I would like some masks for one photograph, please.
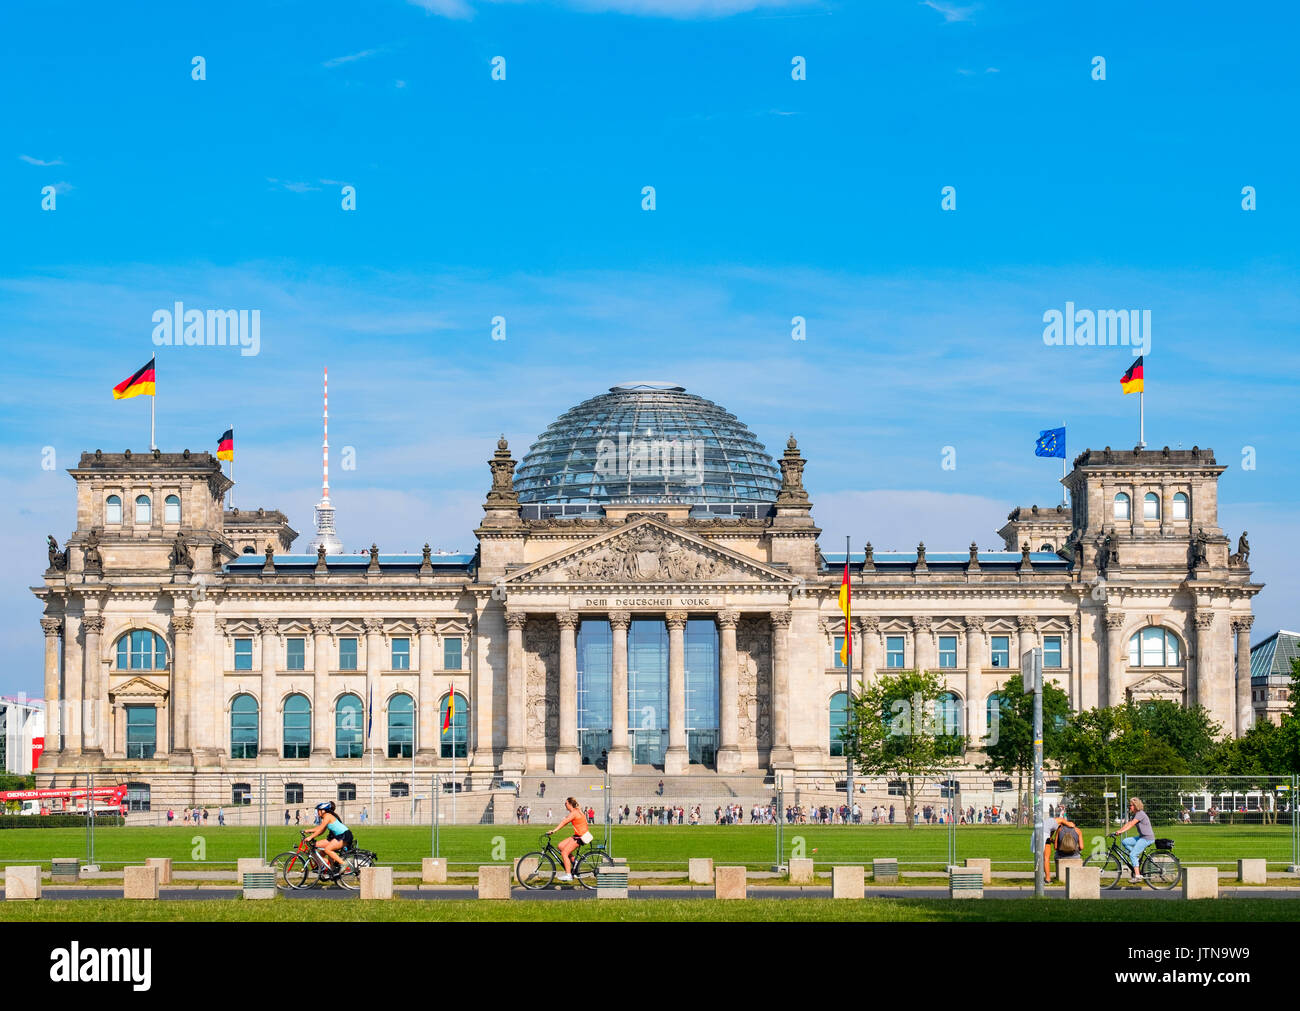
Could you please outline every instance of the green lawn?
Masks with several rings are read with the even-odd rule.
[[[767,869],[776,860],[776,832],[772,826],[614,826],[614,853],[627,858],[633,870],[683,871],[689,856],[712,857],[716,862],[742,864],[756,870]],[[784,857],[803,854],[819,863],[869,863],[873,857],[894,857],[908,869],[941,869],[948,861],[948,832],[945,826],[784,826]],[[177,869],[233,868],[236,857],[258,855],[256,827],[100,828],[95,835],[95,861],[106,868],[142,862],[146,857],[171,857]],[[1176,852],[1185,863],[1216,863],[1228,869],[1241,857],[1264,857],[1276,869],[1293,861],[1290,826],[1195,825],[1159,828],[1158,833],[1176,839]],[[542,825],[525,826],[457,826],[440,829],[440,853],[455,867],[514,861],[524,852],[537,848]],[[0,829],[0,864],[40,862],[47,865],[51,857],[86,858],[85,831],[70,829]],[[957,862],[969,857],[991,857],[996,869],[1030,869],[1029,829],[1010,826],[970,826],[957,828]],[[432,855],[430,828],[366,826],[357,832],[360,845],[379,853],[380,863],[417,868],[422,857]],[[272,827],[268,834],[269,856],[290,848],[299,839],[294,828]],[[1084,828],[1086,845],[1101,830]],[[594,826],[598,840],[603,827]]]
[[[520,922],[701,921],[1006,922],[1158,922],[1293,922],[1300,919],[1300,904],[1276,900],[1224,899],[1214,902],[1112,901],[1069,903],[1059,900],[961,900],[868,899],[859,901],[820,899],[753,899],[739,903],[710,900],[547,901],[409,900],[397,899],[389,901],[329,901],[328,921],[511,921]],[[320,903],[287,900],[255,901],[232,900],[139,902],[118,899],[0,903],[0,922],[243,921],[297,923],[322,916]]]

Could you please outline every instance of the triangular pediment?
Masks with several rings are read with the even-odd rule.
[[[1153,699],[1181,697],[1184,691],[1183,685],[1164,674],[1154,673],[1143,678],[1129,687],[1127,692],[1135,699]]]
[[[703,539],[651,519],[642,519],[564,550],[510,575],[504,580],[507,586],[574,584],[618,585],[729,583],[743,582],[788,587],[798,584],[798,579]]]
[[[165,701],[169,693],[166,689],[142,677],[136,676],[109,691],[110,702],[137,699],[155,702]]]

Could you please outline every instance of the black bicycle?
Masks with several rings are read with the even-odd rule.
[[[315,839],[307,840],[305,831],[300,831],[301,841],[296,849],[278,855],[268,862],[287,888],[295,890],[310,887],[320,887],[330,882],[343,889],[352,890],[358,889],[360,871],[363,867],[370,866],[378,859],[376,853],[353,846],[338,853],[343,865],[340,869],[317,848]]]
[[[1153,889],[1166,890],[1172,889],[1180,882],[1182,872],[1180,860],[1173,853],[1174,840],[1157,838],[1153,844],[1145,848],[1139,860],[1138,872],[1146,884]],[[1119,887],[1122,876],[1133,869],[1132,862],[1117,833],[1110,833],[1110,848],[1104,854],[1092,853],[1084,861],[1085,865],[1100,866],[1101,887],[1109,889]]]
[[[558,849],[552,842],[552,833],[548,832],[539,837],[544,849],[524,854],[517,862],[515,868],[516,877],[522,887],[529,889],[542,889],[553,885],[558,869],[563,867],[563,859]],[[571,856],[573,884],[589,889],[595,889],[600,868],[614,865],[613,859],[604,849],[603,844],[580,844]]]

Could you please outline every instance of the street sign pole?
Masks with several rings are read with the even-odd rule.
[[[1043,854],[1044,842],[1044,826],[1042,800],[1045,790],[1043,764],[1042,664],[1043,652],[1041,647],[1035,647],[1022,655],[1021,664],[1024,692],[1033,692],[1033,810],[1034,892],[1036,897],[1044,897],[1045,891]]]

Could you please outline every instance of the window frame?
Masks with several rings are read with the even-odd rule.
[[[1158,494],[1154,492],[1146,492],[1143,497],[1143,520],[1159,520],[1161,517],[1160,499]]]
[[[989,665],[1000,670],[1010,669],[1010,634],[1004,635],[990,635]],[[1000,655],[1006,661],[1001,664],[996,662]],[[1000,640],[1006,644],[999,648],[997,644]]]
[[[143,494],[135,496],[134,503],[134,525],[151,525],[152,521],[152,504],[150,496]],[[140,518],[143,508],[144,518]]]
[[[1064,640],[1063,635],[1045,635],[1043,639],[1043,665],[1045,669],[1059,669],[1063,667],[1063,644]],[[1051,651],[1049,652],[1048,643],[1052,641],[1056,643],[1055,649],[1056,663],[1050,663],[1049,658]]]
[[[290,760],[310,759],[312,744],[312,703],[310,698],[301,692],[294,692],[286,695],[280,715],[282,726],[281,756]],[[298,720],[302,719],[305,714],[305,727],[294,727],[295,732],[305,731],[306,741],[294,741],[291,745],[289,720],[291,716]],[[290,713],[290,704],[301,699],[306,711]],[[295,753],[289,754],[291,746]]]
[[[231,701],[228,724],[230,757],[236,760],[244,760],[256,758],[260,747],[260,720],[261,708],[259,700],[249,692],[240,692]],[[251,754],[247,753],[251,742],[244,740],[236,741],[236,730],[247,732],[249,728],[245,725],[237,728],[235,723],[237,716],[246,720],[251,714],[252,720],[252,728]],[[253,707],[251,712],[237,712],[236,708],[244,698],[250,700]],[[237,747],[240,753],[236,753]]]
[[[905,669],[906,661],[906,639],[904,635],[886,635],[886,669],[895,670]],[[900,644],[897,649],[891,648],[891,643],[896,641]],[[895,665],[892,660],[896,654],[899,662]]]
[[[233,639],[233,671],[253,671],[253,638],[240,636]],[[247,644],[247,651],[241,651],[240,643]],[[246,659],[246,666],[241,666],[241,659]]]
[[[105,524],[119,526],[123,523],[123,505],[121,497],[116,494],[110,494],[105,500]],[[116,519],[114,519],[111,510],[116,509]]]
[[[390,639],[390,669],[394,671],[407,671],[411,669],[410,663],[411,657],[411,641],[409,636],[395,636]],[[403,651],[398,650],[398,643],[403,643],[405,647]]]
[[[386,753],[388,758],[410,759],[414,753],[416,742],[416,707],[415,700],[408,692],[397,692],[388,700],[386,727]],[[400,700],[404,700],[410,708],[404,713],[395,713],[394,708]],[[394,724],[394,715],[409,719],[409,728]],[[409,730],[409,740],[396,740],[394,734],[395,729],[403,731],[403,737]]]
[[[182,514],[181,501],[179,495],[171,494],[164,497],[164,524],[180,524],[182,520]],[[175,518],[172,518],[173,512]]]
[[[939,669],[948,669],[953,670],[957,669],[958,651],[958,638],[955,634],[951,635],[939,634],[938,639],[938,663]],[[944,644],[946,639],[951,641],[951,648],[946,650]],[[945,663],[945,655],[950,656],[951,662]]]
[[[290,671],[305,671],[306,647],[306,638],[302,636],[287,636],[285,640],[285,670]],[[293,644],[297,644],[296,652]]]
[[[149,704],[128,704],[123,705],[125,722],[125,747],[127,760],[147,760],[155,757],[157,750],[158,726],[158,711],[156,706]],[[136,741],[132,741],[132,729],[138,730],[144,726],[152,727],[152,740],[147,742],[142,738]],[[151,718],[148,724],[136,723],[133,727],[132,716],[138,713],[150,713]]]
[[[359,657],[358,636],[340,636],[338,640],[338,671],[358,671]],[[344,643],[351,643],[350,653],[344,650]],[[345,657],[350,655],[351,665],[344,664]]]
[[[444,636],[443,641],[443,669],[450,671],[459,671],[464,669],[464,647],[463,636]],[[454,666],[450,665],[448,650],[452,643],[455,643],[456,662]]]
[[[1132,500],[1130,495],[1125,492],[1118,492],[1114,497],[1112,514],[1114,519],[1128,521],[1132,519]],[[1121,502],[1123,505],[1123,514],[1121,515],[1120,510]]]
[[[1176,521],[1186,521],[1190,520],[1190,496],[1184,492],[1177,492],[1173,497],[1171,505],[1172,514],[1171,518]],[[1180,516],[1180,506],[1182,507]]]

